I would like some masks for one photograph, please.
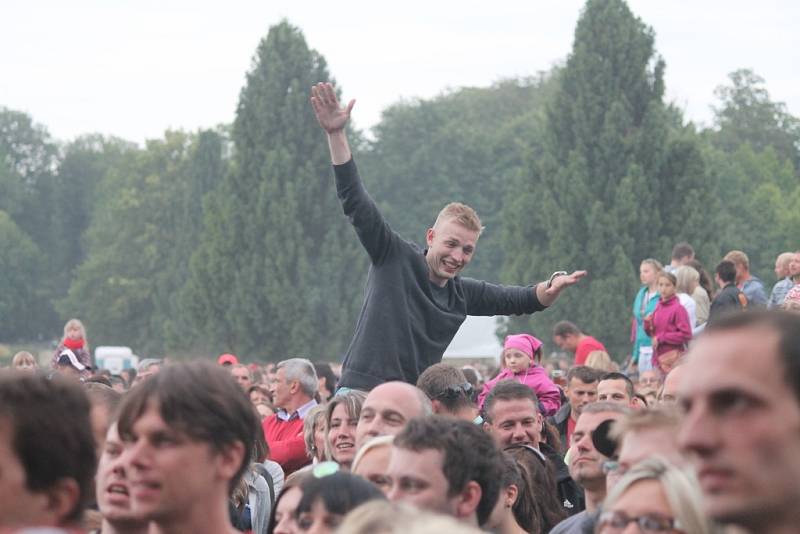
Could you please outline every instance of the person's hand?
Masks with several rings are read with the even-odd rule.
[[[658,345],[658,341],[657,337],[653,336],[651,339],[651,344],[654,351],[657,349]]]
[[[329,135],[343,130],[348,121],[356,100],[351,100],[346,107],[341,108],[332,83],[318,83],[312,87],[310,100],[317,119],[320,125]]]
[[[581,279],[587,275],[587,271],[582,270],[580,271],[576,271],[571,274],[559,276],[553,279],[551,286],[545,290],[545,294],[554,296],[559,294],[564,288],[574,285]]]

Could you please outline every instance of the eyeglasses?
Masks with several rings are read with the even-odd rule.
[[[623,512],[606,512],[601,515],[599,521],[599,527],[601,531],[614,533],[623,531],[631,522],[635,522],[643,534],[651,534],[668,532],[672,530],[680,530],[682,528],[678,520],[657,514],[648,514],[634,517],[630,517]]]

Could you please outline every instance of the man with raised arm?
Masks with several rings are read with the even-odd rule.
[[[363,304],[352,340],[346,352],[339,387],[368,390],[386,381],[397,379],[414,385],[422,371],[441,360],[443,353],[467,315],[520,315],[542,310],[552,304],[563,289],[578,282],[587,272],[556,272],[547,282],[525,287],[497,285],[458,276],[473,257],[481,230],[480,220],[473,209],[461,203],[449,203],[439,214],[433,227],[426,231],[426,250],[404,239],[391,229],[364,188],[352,157],[345,131],[355,100],[342,108],[331,83],[320,83],[312,88],[311,102],[320,125],[326,131],[334,170],[337,193],[343,207],[371,261]]]

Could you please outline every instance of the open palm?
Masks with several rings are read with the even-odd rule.
[[[318,121],[321,126],[326,132],[331,133],[342,130],[348,122],[355,100],[351,100],[346,107],[341,107],[332,84],[328,83],[318,83],[312,87],[311,103]]]

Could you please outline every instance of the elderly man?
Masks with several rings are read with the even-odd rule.
[[[790,275],[790,265],[795,255],[793,252],[784,252],[777,257],[774,270],[776,275],[777,281],[772,290],[769,298],[767,308],[774,309],[780,308],[789,289],[795,284]]]
[[[685,373],[679,388],[679,401],[685,413],[678,443],[694,462],[705,498],[704,502],[708,515],[718,522],[735,525],[754,533],[767,534],[796,531],[800,522],[800,422],[800,316],[783,312],[754,312],[728,316],[711,325],[690,349]]]
[[[358,423],[356,429],[356,448],[360,449],[370,438],[385,435],[395,435],[401,432],[411,418],[432,415],[433,412],[431,402],[423,391],[416,387],[403,382],[387,382],[375,388],[369,393],[362,406]]]
[[[275,381],[271,385],[274,404],[278,412],[265,418],[262,424],[264,434],[270,449],[270,459],[280,464],[287,476],[291,473],[309,463],[310,459],[306,452],[303,434],[303,422],[307,413],[318,404],[314,398],[318,388],[318,381],[314,366],[309,360],[301,358],[292,358],[278,363]]]

